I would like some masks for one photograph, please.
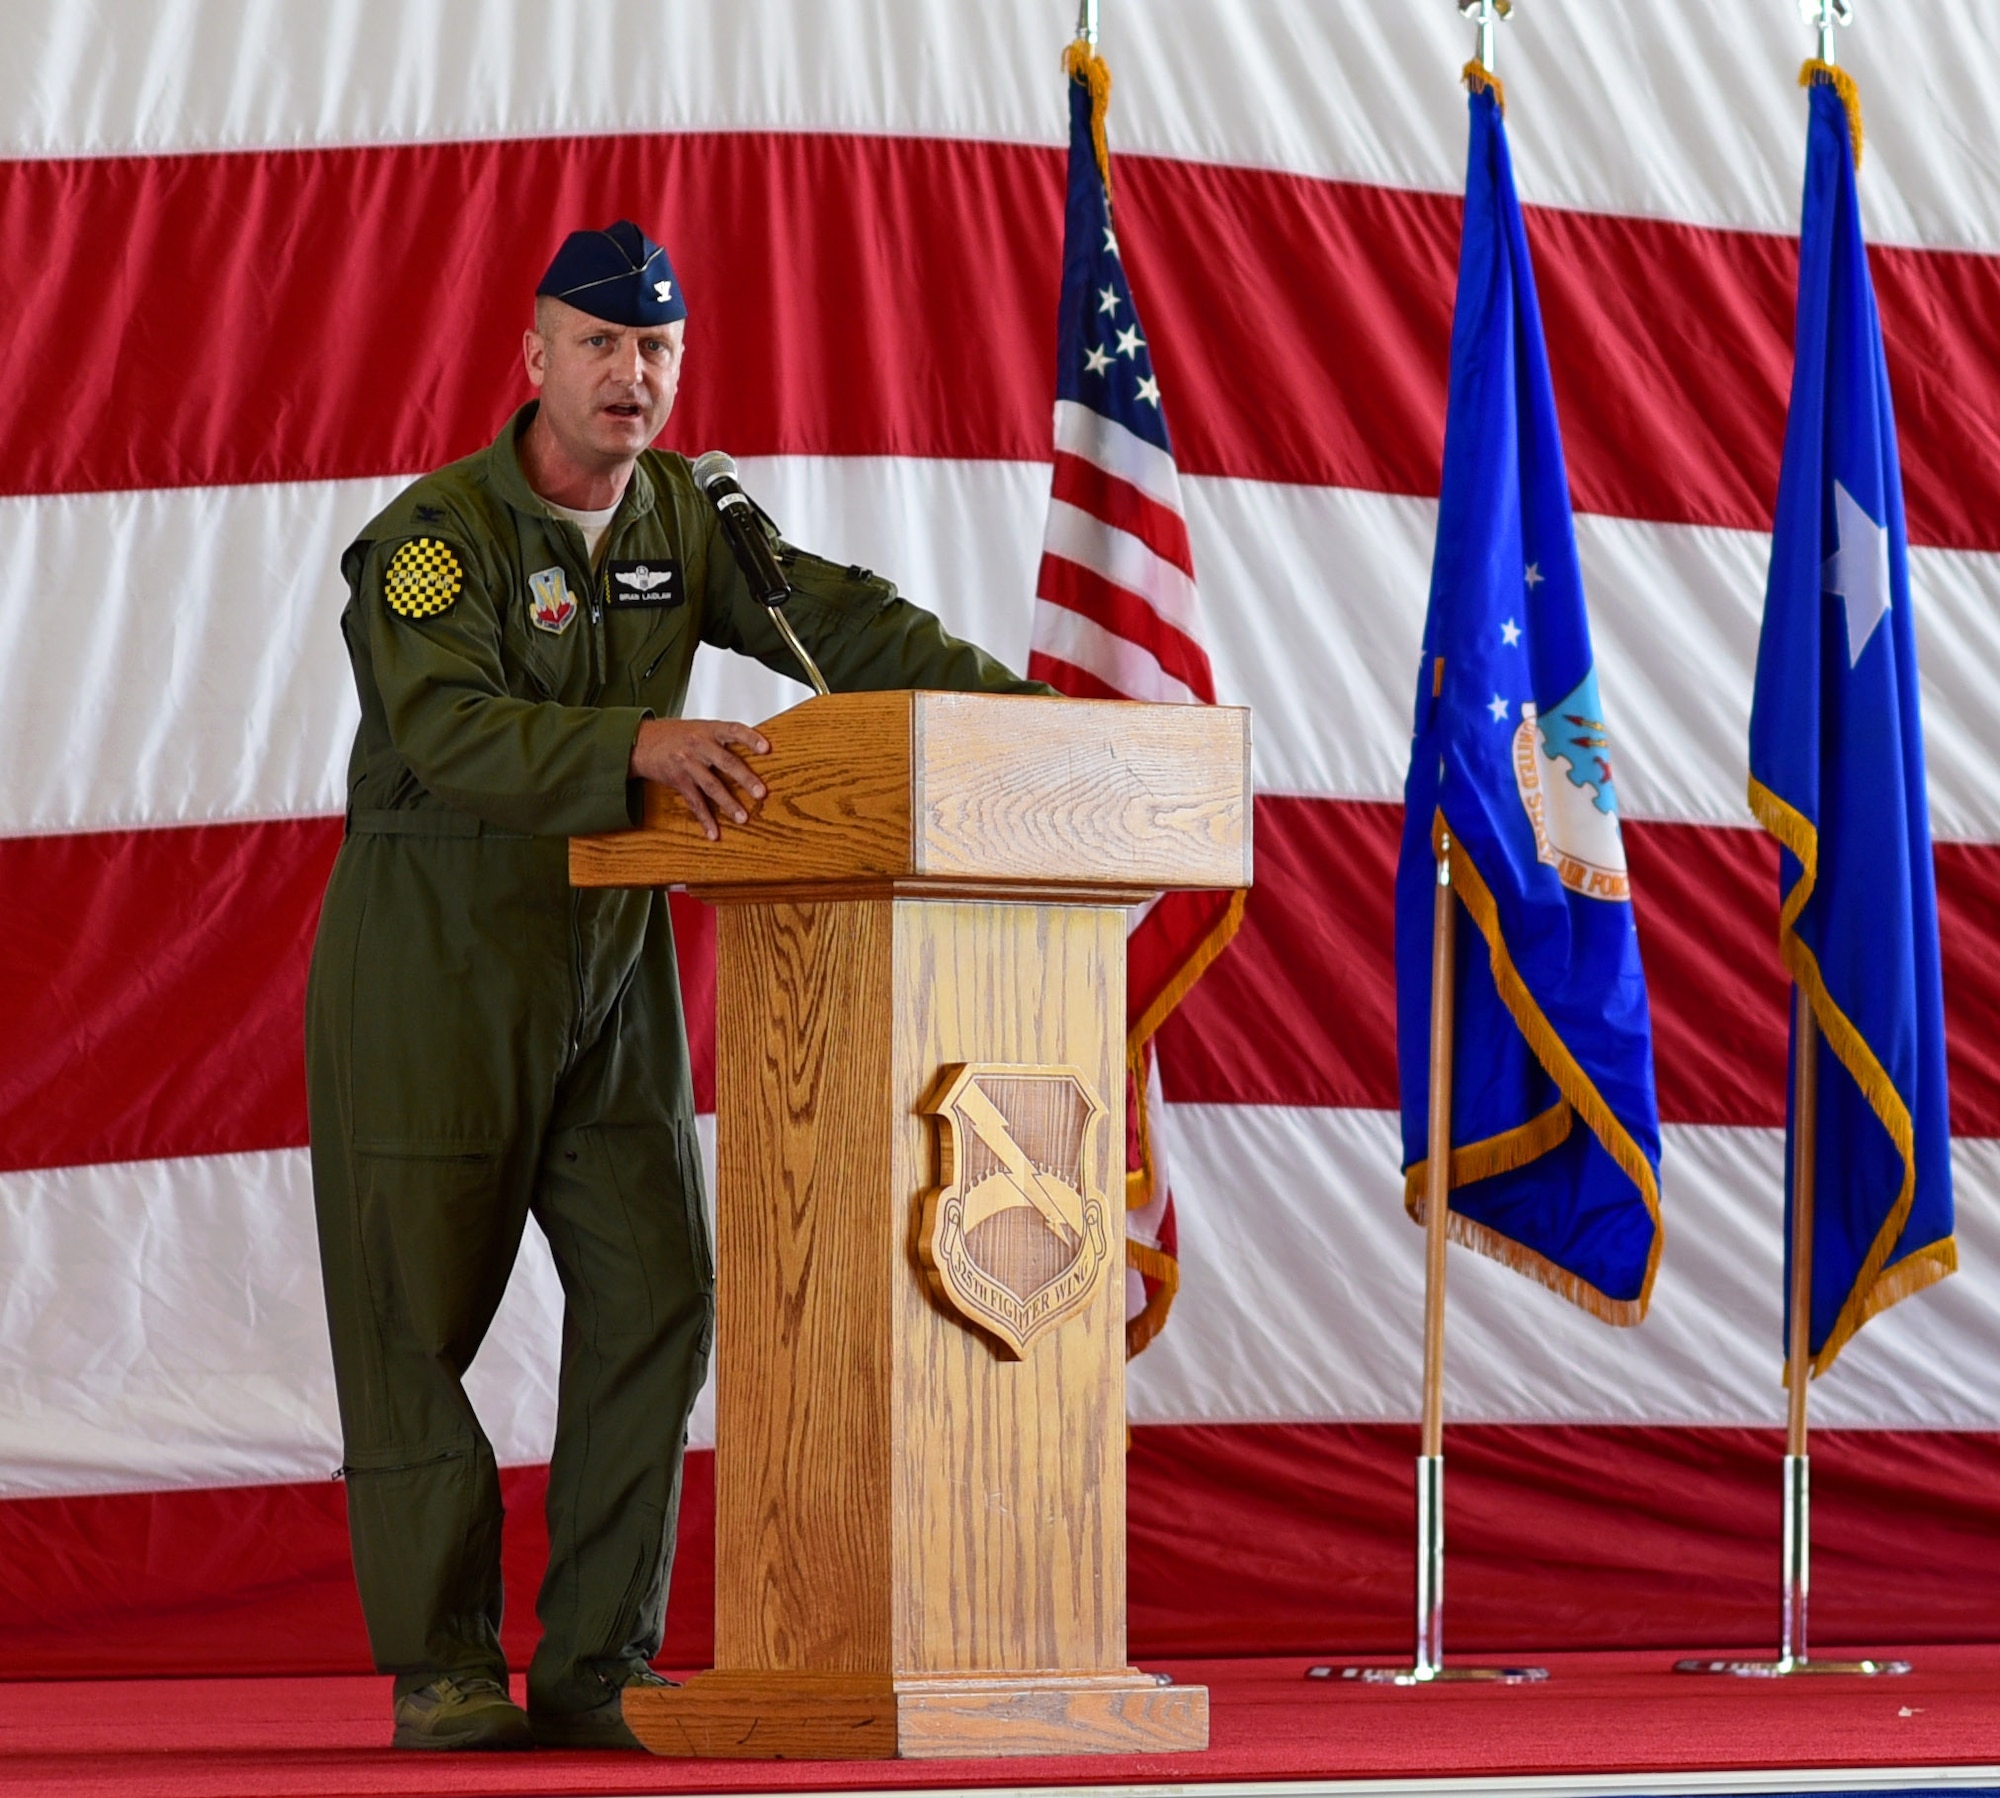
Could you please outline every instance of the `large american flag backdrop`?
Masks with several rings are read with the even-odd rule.
[[[788,532],[891,573],[957,628],[1024,664],[1050,492],[1070,0],[971,7],[910,0],[532,1],[16,5],[0,86],[0,313],[8,334],[0,519],[0,1672],[359,1666],[306,1170],[300,1012],[306,951],[335,841],[353,702],[337,631],[337,550],[400,480],[483,443],[523,391],[516,348],[532,281],[563,229],[628,213],[670,241],[694,312],[672,447],[727,447]],[[1405,1646],[1422,1244],[1399,1204],[1389,929],[1400,788],[1435,512],[1464,140],[1464,28],[1443,0],[1245,7],[1218,0],[1109,0],[1117,227],[1174,440],[1217,697],[1256,708],[1258,885],[1241,932],[1160,1036],[1183,1282],[1170,1321],[1131,1369],[1133,1645],[1146,1652]],[[1775,1625],[1784,997],[1774,951],[1775,855],[1744,809],[1746,720],[1789,365],[1807,38],[1788,0],[1622,7],[1535,0],[1503,35],[1510,123],[1548,326],[1657,1031],[1668,1247],[1648,1322],[1609,1331],[1496,1265],[1452,1258],[1453,1639],[1466,1647],[1764,1643]],[[1878,4],[1842,44],[1868,107],[1863,198],[1902,431],[1943,919],[1963,1273],[1869,1325],[1816,1396],[1816,1630],[1823,1641],[1990,1637],[2000,1616],[2000,1145],[2000,162],[1973,8]],[[560,1300],[534,1240],[472,1380],[510,1489],[511,1641],[527,1640]],[[693,1460],[667,1658],[706,1659],[711,1528],[706,1457]],[[720,656],[698,670],[698,709],[757,719],[797,692]],[[713,935],[685,905],[682,944],[706,1104]]]

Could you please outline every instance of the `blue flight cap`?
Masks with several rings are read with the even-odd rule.
[[[625,326],[659,325],[686,318],[686,307],[666,251],[629,220],[620,220],[604,230],[576,230],[565,239],[537,287],[537,295],[549,295],[596,317]]]

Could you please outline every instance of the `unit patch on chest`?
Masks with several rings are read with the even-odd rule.
[[[667,609],[680,605],[685,597],[682,568],[678,559],[664,558],[650,561],[607,560],[603,575],[604,597],[607,607],[618,609],[642,608]]]
[[[562,569],[554,567],[532,573],[528,578],[530,600],[529,617],[535,628],[553,634],[562,634],[575,618],[578,608]]]

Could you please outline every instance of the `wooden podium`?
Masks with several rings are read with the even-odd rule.
[[[1127,1665],[1123,1312],[1126,907],[1167,888],[1240,888],[1251,879],[1249,719],[1245,710],[929,692],[888,692],[816,698],[763,724],[772,751],[757,763],[769,797],[710,844],[669,788],[649,788],[642,829],[571,842],[571,880],[584,886],[685,886],[719,910],[716,1668],[679,1688],[634,1688],[624,1702],[630,1727],[659,1754],[780,1758],[942,1757],[1206,1748],[1207,1691],[1161,1684]]]

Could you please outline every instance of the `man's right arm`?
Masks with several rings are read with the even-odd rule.
[[[638,789],[631,779],[634,744],[650,712],[640,707],[575,707],[518,697],[508,692],[502,658],[500,606],[477,559],[464,541],[440,532],[388,539],[368,545],[356,581],[356,602],[391,740],[422,784],[450,805],[494,824],[532,834],[574,835],[621,829],[636,821]]]

